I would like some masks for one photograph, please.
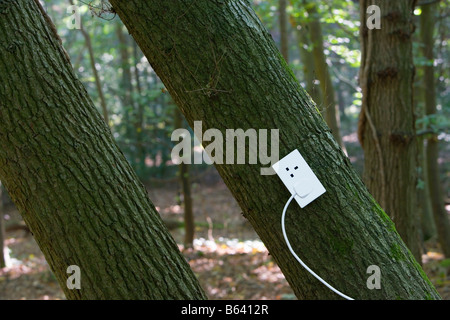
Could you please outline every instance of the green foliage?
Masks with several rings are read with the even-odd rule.
[[[443,114],[434,114],[430,115],[427,115],[421,118],[416,120],[416,125],[418,129],[418,134],[423,133],[421,132],[433,134],[448,133],[448,129],[450,126],[450,119]]]
[[[89,8],[84,2],[73,2],[78,5],[82,23],[82,27],[88,34],[91,40],[94,57],[109,115],[111,129],[119,146],[142,180],[146,181],[151,177],[160,177],[174,176],[176,168],[170,168],[170,153],[173,146],[170,138],[173,130],[173,110],[174,106],[162,83],[158,78],[138,47],[135,53],[132,45],[133,39],[123,30],[124,37],[129,41],[123,49],[117,35],[117,26],[120,22],[118,18],[111,20],[113,16],[107,10],[99,9],[104,4],[99,1],[89,2],[93,7]],[[90,57],[85,38],[80,30],[67,28],[68,22],[73,18],[71,12],[66,12],[70,1],[58,0],[51,0],[44,3],[56,26],[80,80],[86,87],[90,96],[98,107],[100,112],[100,99],[90,61]],[[121,62],[121,49],[127,50],[129,61]],[[132,75],[125,87],[123,82],[125,69]],[[124,97],[129,97],[127,104]]]
[[[110,127],[120,147],[143,181],[153,177],[166,177],[175,176],[176,169],[170,163],[170,153],[174,143],[169,139],[173,130],[173,104],[163,85],[139,49],[135,52],[133,46],[133,39],[123,30],[128,42],[126,49],[130,60],[121,64],[121,47],[115,30],[120,19],[107,11],[94,8],[94,12],[85,3],[89,3],[96,7],[103,8],[107,3],[101,0],[94,1],[73,1],[79,5],[83,28],[90,35],[95,56],[96,65],[110,117]],[[360,65],[359,20],[359,5],[356,1],[333,0],[290,0],[288,5],[290,60],[289,65],[294,72],[294,76],[304,83],[304,67],[301,62],[299,47],[302,46],[308,50],[312,51],[311,40],[307,43],[299,43],[296,34],[298,29],[304,28],[312,20],[320,21],[324,37],[324,48],[335,89],[338,94],[341,111],[341,129],[344,135],[355,132],[362,101],[362,97],[357,79]],[[448,32],[449,24],[448,19],[443,19],[448,12],[449,5],[441,1],[439,16],[436,17],[436,49],[434,61],[428,61],[422,57],[420,43],[416,41],[414,45],[415,63],[417,67],[416,86],[420,86],[421,66],[434,64],[437,78],[437,98],[439,113],[435,116],[420,117],[417,121],[418,132],[425,131],[448,134],[450,97],[449,93],[448,41],[445,36]],[[100,99],[90,61],[85,39],[79,30],[71,30],[66,26],[72,17],[68,11],[69,0],[46,0],[45,4],[49,13],[56,24],[64,45],[70,56],[78,77],[84,84],[100,111]],[[280,42],[278,15],[278,0],[252,0],[251,4],[276,42]],[[132,73],[129,88],[123,85],[124,69]],[[124,103],[124,96],[129,96],[131,103]],[[319,100],[318,109],[324,109]],[[416,10],[415,14],[420,16],[420,10]]]

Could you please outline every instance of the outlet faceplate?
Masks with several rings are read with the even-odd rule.
[[[272,167],[285,185],[292,195],[296,194],[295,199],[302,209],[303,208],[310,203],[326,192],[326,190],[302,156],[298,150],[295,150],[272,166]]]

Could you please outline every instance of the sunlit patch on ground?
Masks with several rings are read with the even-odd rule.
[[[220,237],[216,240],[196,239],[193,248],[184,250],[183,246],[180,246],[210,299],[248,299],[252,300],[275,299],[293,299],[293,293],[279,268],[273,261],[263,243],[259,240],[251,240],[241,241],[237,239],[229,239]]]

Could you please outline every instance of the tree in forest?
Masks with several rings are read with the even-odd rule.
[[[421,50],[413,50],[416,72],[413,90],[413,100],[416,118],[417,150],[417,179],[418,179],[416,191],[417,196],[417,211],[420,218],[420,238],[422,241],[422,248],[425,250],[424,244],[429,241],[433,241],[437,239],[437,231],[432,210],[431,199],[428,186],[429,182],[428,178],[426,152],[425,145],[427,134],[427,130],[426,121],[427,119],[425,107],[425,90],[423,90],[424,85],[424,69],[422,68],[425,63],[422,59],[422,54]],[[416,43],[421,43],[422,26],[420,22],[420,32],[415,32],[413,40]],[[414,11],[415,16],[417,11]]]
[[[186,247],[192,247],[194,242],[195,228],[192,193],[190,174],[190,165],[184,161],[179,164],[179,177],[181,188],[181,192],[183,196],[184,220],[184,231],[185,229],[184,243]],[[182,114],[178,108],[174,108],[174,126],[176,129],[180,128],[184,128],[184,118]],[[189,154],[190,155],[182,155],[190,157],[193,155]]]
[[[438,294],[398,234],[392,222],[370,194],[339,147],[317,109],[301,87],[268,33],[246,1],[225,1],[215,0],[191,2],[172,0],[162,2],[138,0],[126,1],[110,0],[113,7],[137,42],[191,126],[197,121],[203,121],[203,132],[214,127],[224,134],[227,129],[261,129],[280,128],[280,156],[286,155],[295,149],[299,150],[327,190],[325,194],[303,209],[293,204],[288,211],[288,233],[295,251],[305,259],[310,267],[341,291],[357,299],[440,299]],[[216,164],[217,169],[241,207],[243,214],[250,222],[283,272],[298,298],[335,299],[336,295],[323,286],[300,266],[286,248],[280,225],[280,216],[289,194],[277,177],[260,175],[260,164]],[[374,264],[379,265],[383,276],[381,290],[371,290],[365,287],[368,267]]]
[[[325,119],[339,145],[345,150],[340,131],[340,122],[339,111],[331,76],[324,51],[324,39],[323,37],[321,23],[318,17],[318,13],[315,2],[303,1],[304,4],[309,15],[308,20],[305,26],[309,33],[310,39],[312,46],[312,53],[314,60],[314,72],[320,82],[321,94],[325,117]]]
[[[142,175],[144,175],[146,171],[146,153],[144,133],[145,133],[145,116],[144,118],[145,108],[143,100],[142,102],[143,91],[141,83],[141,77],[140,72],[138,66],[142,54],[137,45],[135,41],[133,41],[133,61],[134,65],[133,68],[134,72],[133,74],[135,82],[135,87],[137,95],[136,103],[137,107],[137,116],[135,122],[136,137],[138,166],[138,172]]]
[[[421,255],[419,243],[419,218],[417,214],[416,203],[417,164],[416,159],[417,145],[413,99],[413,91],[414,67],[412,51],[412,35],[414,28],[412,17],[415,1],[386,1],[377,0],[373,1],[361,1],[361,36],[362,50],[360,80],[363,96],[363,100],[359,126],[359,138],[364,150],[364,170],[363,179],[369,190],[394,222],[399,233],[417,260],[421,263]],[[370,16],[368,12],[369,4],[378,6],[382,12],[380,29],[369,29],[366,24]]]
[[[145,190],[116,144],[107,126],[74,73],[68,58],[52,23],[37,0],[0,2],[0,84],[0,156],[0,177],[43,253],[68,299],[202,299],[206,297],[196,278],[161,219]],[[81,290],[70,290],[66,284],[71,266],[79,266],[81,274]]]
[[[297,27],[297,23],[293,17],[291,21],[296,30],[296,37],[298,42],[300,57],[302,64],[303,76],[304,76],[303,80],[305,83],[305,87],[306,91],[310,94],[314,102],[318,105],[322,105],[322,95],[320,89],[316,84],[316,74],[314,64],[314,55],[313,55],[311,43],[309,35],[309,31],[307,27],[307,23],[299,24]]]
[[[438,158],[439,150],[439,144],[437,136],[437,132],[433,132],[426,141],[426,157],[425,157],[428,193],[431,199],[431,204],[439,240],[444,255],[448,258],[450,257],[450,223],[443,201],[444,197],[440,183]],[[436,116],[436,95],[434,59],[433,46],[434,48],[434,38],[435,16],[437,3],[422,5],[422,12],[420,18],[421,42],[423,55],[426,60],[426,64],[424,67],[423,92],[425,100],[425,107],[426,115],[432,119]]]
[[[100,102],[101,107],[104,120],[109,126],[109,114],[106,102],[103,91],[101,80],[96,67],[96,63],[94,51],[92,44],[91,37],[88,32],[84,28],[83,23],[80,23],[80,29],[79,29],[85,40],[85,44],[89,54],[89,59],[92,72],[95,82],[96,88]],[[69,4],[74,5],[73,0],[69,0]]]

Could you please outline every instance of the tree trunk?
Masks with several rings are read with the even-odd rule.
[[[130,53],[129,51],[130,43],[128,34],[124,34],[123,25],[120,21],[116,20],[115,23],[116,31],[119,47],[119,65],[122,72],[121,79],[119,82],[119,98],[122,105],[123,121],[125,128],[124,138],[129,139],[132,144],[129,149],[128,159],[132,164],[135,169],[140,167],[136,164],[139,160],[139,148],[138,150],[139,133],[136,127],[135,109],[133,95],[132,77],[130,59]]]
[[[139,172],[141,176],[146,176],[146,152],[144,134],[145,123],[144,114],[144,106],[142,94],[142,90],[139,69],[138,64],[142,55],[135,41],[133,41],[133,49],[134,71],[134,77],[136,85],[136,91],[138,95],[139,99],[137,99],[137,117],[135,126],[137,133],[137,155]]]
[[[280,40],[281,46],[280,44],[281,52],[282,54],[287,63],[289,63],[289,50],[288,29],[287,8],[287,1],[289,0],[279,0],[279,16],[280,36]]]
[[[287,231],[294,249],[310,267],[339,290],[358,299],[439,299],[438,294],[395,230],[391,221],[369,193],[336,142],[321,116],[292,73],[270,35],[261,23],[247,1],[229,1],[215,0],[190,2],[181,0],[155,1],[128,1],[110,0],[111,4],[131,33],[192,127],[195,121],[202,121],[203,131],[214,128],[225,134],[225,129],[280,129],[280,155],[284,156],[298,148],[327,190],[325,194],[303,209],[293,203],[288,211]],[[260,164],[216,164],[217,169],[238,202],[244,215],[250,222],[283,272],[298,298],[335,299],[336,295],[321,284],[299,265],[290,253],[282,236],[280,219],[283,208],[290,195],[278,177],[260,174]],[[381,290],[367,289],[367,268],[374,263],[382,269]]]
[[[90,34],[82,28],[81,30],[85,39],[87,47],[89,52],[89,56],[91,67],[95,81],[96,87],[98,94],[104,120],[108,125],[109,127],[109,113],[107,107],[106,101],[104,96],[102,84],[96,67],[94,51],[92,46]]]
[[[326,123],[327,123],[331,130],[333,135],[340,146],[345,150],[345,147],[340,132],[340,121],[338,105],[336,101],[335,92],[332,81],[331,76],[324,51],[324,47],[323,43],[324,41],[320,22],[317,18],[317,11],[315,6],[308,6],[308,12],[311,16],[311,20],[308,24],[308,26],[313,47],[313,54],[316,74],[320,84],[323,100],[323,105]]]
[[[184,243],[186,247],[191,247],[193,246],[195,231],[195,226],[193,210],[193,204],[191,192],[191,181],[189,173],[190,165],[182,161],[179,165],[179,170],[180,182],[183,196],[184,216],[184,221],[185,237]],[[183,128],[183,116],[179,109],[175,107],[174,112],[174,125],[175,129]]]
[[[306,90],[309,93],[316,105],[320,106],[323,104],[320,90],[320,87],[315,84],[316,79],[316,75],[314,61],[314,57],[311,46],[311,42],[309,36],[309,29],[307,24],[302,24],[300,29],[296,29],[297,38],[299,45],[300,58],[303,65],[303,72]]]
[[[437,237],[437,231],[434,219],[431,203],[431,197],[429,193],[429,181],[427,169],[428,167],[424,142],[425,142],[423,137],[418,137],[417,153],[418,171],[418,179],[423,182],[418,185],[416,190],[417,198],[417,208],[420,218],[421,233],[420,234],[423,241],[435,240]],[[425,110],[424,105],[416,105],[417,115],[419,119],[425,117]],[[415,93],[415,97],[417,97],[417,93],[420,93],[423,83],[419,83],[414,89]],[[423,101],[422,94],[418,100]]]
[[[420,235],[422,242],[422,249],[427,250],[423,242],[434,241],[437,239],[437,231],[434,220],[431,203],[431,199],[428,186],[429,182],[428,177],[425,144],[426,136],[418,133],[427,130],[426,126],[417,126],[416,131],[418,135],[417,140],[417,161],[418,183],[416,189],[417,205],[417,209],[420,220]],[[420,81],[415,81],[413,86],[415,112],[417,119],[423,119],[426,117],[424,95],[424,90],[421,89],[424,87],[424,79],[423,74],[419,74]],[[414,39],[414,41],[419,41],[421,40]]]
[[[89,59],[94,78],[97,91],[102,111],[103,117],[105,121],[109,127],[109,113],[107,107],[106,101],[104,95],[101,80],[96,67],[95,56],[90,35],[84,28],[82,24],[80,26],[80,30],[85,40],[86,47],[89,53]],[[70,5],[74,5],[73,0],[69,0]],[[75,62],[74,66],[77,64]]]
[[[393,220],[399,233],[417,260],[421,262],[419,231],[420,221],[416,210],[417,156],[417,145],[415,133],[415,120],[412,89],[415,70],[413,62],[411,37],[413,32],[412,12],[414,0],[402,1],[376,1],[361,1],[361,19],[362,51],[360,80],[363,93],[363,103],[359,131],[365,157],[364,170],[364,180],[369,190],[379,202],[381,206]],[[379,6],[382,14],[381,29],[370,30],[365,26],[368,17],[366,13],[369,3]]]
[[[35,238],[68,299],[201,299],[205,296],[188,264],[170,235],[146,192],[117,146],[108,128],[86,93],[85,89],[75,75],[60,43],[56,30],[37,0],[0,2],[0,92],[0,177]],[[69,275],[66,270],[72,265],[78,265],[81,271],[81,290],[70,290],[66,285]]]
[[[426,156],[429,192],[431,199],[432,209],[437,229],[439,243],[444,254],[448,258],[450,258],[450,225],[447,213],[444,206],[443,199],[444,199],[441,187],[438,160],[439,152],[437,134],[433,134],[427,141],[426,150]],[[431,116],[436,115],[436,95],[434,69],[433,63],[434,59],[433,49],[434,45],[434,31],[435,19],[434,15],[436,4],[431,4],[422,6],[421,23],[421,39],[423,46],[423,54],[429,64],[424,67],[424,88],[426,115]]]
[[[422,187],[418,187],[417,194],[417,201],[418,203],[417,208],[420,213],[421,227],[421,235],[423,241],[427,241],[436,238],[437,230],[430,201],[431,197],[429,193],[429,188],[428,186],[429,182],[427,170],[427,162],[425,150],[423,143],[425,143],[420,139],[418,147],[418,163],[421,169],[419,175],[420,179],[424,182]]]
[[[116,34],[119,41],[120,64],[119,64],[122,70],[122,78],[120,83],[122,88],[123,92],[121,92],[121,98],[124,110],[127,114],[134,111],[134,102],[132,96],[133,89],[132,84],[132,74],[130,68],[130,56],[129,49],[130,45],[129,41],[128,36],[124,34],[123,25],[120,21],[116,21]]]

